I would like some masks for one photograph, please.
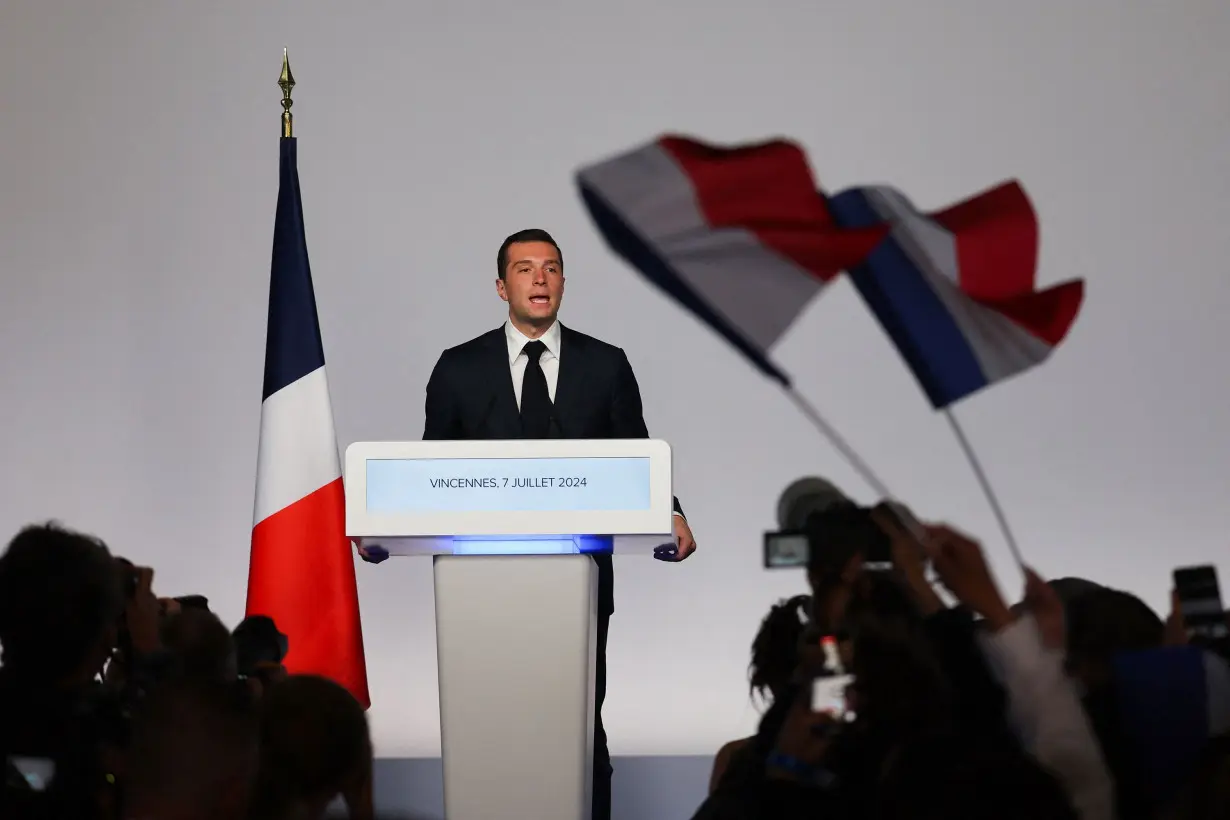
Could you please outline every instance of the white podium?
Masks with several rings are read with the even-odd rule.
[[[380,545],[392,555],[433,555],[445,806],[446,820],[489,820],[500,817],[540,820],[589,820],[591,797],[598,569],[588,552],[648,553],[673,539],[672,467],[670,445],[657,439],[594,440],[361,442],[346,448],[345,471],[347,535],[365,545]]]

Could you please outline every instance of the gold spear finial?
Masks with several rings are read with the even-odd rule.
[[[287,51],[284,47],[283,63],[278,83],[283,92],[282,105],[283,111],[281,116],[282,128],[282,137],[288,138],[293,136],[293,116],[290,110],[293,104],[291,97],[291,91],[295,85],[295,81],[291,72],[288,60]]]

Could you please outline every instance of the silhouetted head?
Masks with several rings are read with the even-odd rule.
[[[810,596],[801,595],[776,603],[764,618],[752,646],[752,655],[749,671],[751,691],[766,701],[775,700],[789,682],[797,664],[799,644],[807,623],[808,612],[810,608]]]
[[[88,683],[102,666],[116,642],[117,626],[125,601],[121,569],[102,540],[50,524],[25,527],[12,539],[0,561],[0,636],[4,665],[13,672],[52,683]]]

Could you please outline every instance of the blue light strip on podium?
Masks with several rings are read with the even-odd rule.
[[[613,548],[613,539],[609,536],[590,536],[457,536],[452,539],[453,555],[533,555],[610,553]]]

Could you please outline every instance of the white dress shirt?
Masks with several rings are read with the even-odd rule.
[[[515,327],[510,321],[506,321],[505,326],[508,354],[517,405],[520,409],[524,376],[529,357],[523,352],[525,345],[532,340]],[[549,397],[554,403],[558,382],[561,330],[557,320],[538,340],[544,343],[546,348],[539,359],[540,365],[546,379]]]

